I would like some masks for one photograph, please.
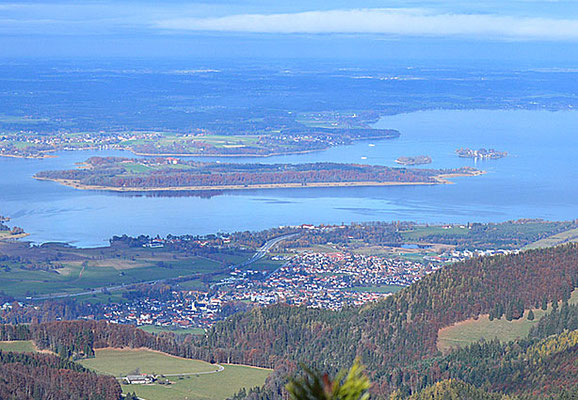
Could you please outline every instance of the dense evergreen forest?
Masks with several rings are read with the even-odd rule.
[[[572,244],[551,248],[528,251],[514,255],[476,258],[448,266],[381,302],[337,312],[279,305],[255,309],[217,324],[202,338],[182,337],[170,334],[153,335],[132,327],[93,321],[76,321],[23,325],[0,325],[0,340],[33,339],[40,348],[51,349],[66,359],[91,356],[95,347],[147,347],[190,358],[199,358],[214,362],[230,362],[277,368],[265,387],[249,394],[258,399],[274,398],[280,392],[285,374],[294,371],[297,361],[305,362],[323,370],[334,371],[349,365],[359,356],[371,373],[375,394],[384,396],[397,390],[400,396],[410,395],[442,379],[456,378],[485,389],[502,391],[519,395],[531,394],[547,396],[562,389],[572,390],[574,372],[578,339],[576,334],[577,308],[566,304],[572,291],[578,284],[578,245]],[[491,313],[497,318],[518,319],[528,309],[559,300],[564,304],[554,313],[539,322],[528,340],[509,345],[493,342],[480,343],[442,357],[435,347],[439,328],[482,314]]]
[[[480,400],[507,400],[512,399],[508,396],[495,393],[490,393],[474,386],[455,379],[450,379],[448,380],[440,381],[409,397],[408,400],[434,400],[457,399]],[[405,398],[398,392],[391,396],[391,400],[400,400]]]

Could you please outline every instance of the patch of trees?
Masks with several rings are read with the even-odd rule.
[[[193,343],[192,335],[183,336],[165,332],[154,335],[143,331],[133,326],[127,325],[110,324],[104,321],[58,321],[35,324],[0,325],[0,340],[33,340],[38,348],[52,351],[64,359],[71,360],[85,358],[94,356],[94,349],[107,347],[126,348],[137,348],[144,347],[187,358],[212,360],[212,354],[210,349],[200,347],[197,343]]]
[[[121,295],[128,300],[133,300],[145,298],[154,299],[162,301],[166,301],[172,299],[172,289],[170,285],[158,283],[153,285],[143,284],[138,284],[134,285],[128,290]]]
[[[78,318],[80,316],[95,314],[99,314],[99,305],[78,301],[73,298],[63,299],[47,300],[38,304],[34,307],[22,307],[16,302],[12,302],[12,307],[5,310],[0,310],[0,322],[5,324],[36,323],[60,320],[70,320]]]
[[[12,256],[0,254],[0,268],[9,273],[12,267],[18,267],[23,269],[32,270],[40,270],[49,271],[58,268],[62,268],[61,264],[50,262],[53,261],[47,258],[43,260],[36,259],[32,258],[27,258],[19,256]]]
[[[487,392],[474,386],[457,379],[447,379],[436,383],[409,397],[408,400],[435,400],[456,399],[479,400],[509,400],[510,397],[500,394]],[[400,400],[405,397],[400,393],[394,393],[389,400]]]
[[[23,228],[15,226],[9,232],[13,235],[19,235],[25,233],[23,229]]]
[[[17,353],[0,351],[0,399],[29,400],[43,399],[66,400],[117,400],[121,398],[121,387],[114,377],[108,376],[101,376],[89,371],[80,365],[50,354],[32,353]]]

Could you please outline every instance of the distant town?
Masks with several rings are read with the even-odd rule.
[[[20,271],[35,271],[56,282],[71,268],[77,270],[79,290],[38,296],[28,291],[17,299],[4,295],[0,307],[0,315],[3,319],[33,317],[38,310],[38,301],[44,301],[43,307],[55,308],[51,319],[65,319],[60,301],[75,307],[66,312],[76,318],[178,331],[191,328],[205,329],[237,312],[278,303],[333,310],[362,305],[382,299],[412,284],[445,265],[476,257],[515,254],[525,245],[560,232],[577,229],[578,221],[550,222],[539,220],[520,220],[497,224],[455,224],[428,226],[405,222],[340,225],[312,225],[286,226],[259,232],[223,233],[205,236],[131,237],[113,237],[109,248],[82,249],[61,245],[49,245],[29,248],[23,243],[5,242],[0,251],[7,253],[0,258],[0,273],[12,278]],[[82,272],[96,262],[102,266],[119,263],[125,266],[99,279],[110,279],[109,285],[86,290],[81,282]],[[153,263],[147,270],[152,281],[132,283],[131,271],[138,273],[139,266]],[[31,287],[21,283],[13,282],[24,290]],[[211,261],[211,266],[203,267],[202,260]]]

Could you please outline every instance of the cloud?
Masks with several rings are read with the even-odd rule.
[[[212,18],[179,18],[159,20],[154,24],[158,28],[171,31],[201,31],[292,34],[374,34],[408,36],[460,37],[472,37],[486,39],[561,40],[578,40],[578,19],[564,19],[483,14],[436,13],[421,9],[354,9],[352,10],[339,10],[270,14],[241,14]]]
[[[210,16],[214,16],[216,11],[223,13],[224,5],[211,5],[186,2],[182,4],[177,3],[157,4],[152,2],[120,1],[113,2],[106,0],[99,1],[81,2],[70,0],[63,0],[51,2],[28,2],[23,0],[19,3],[8,3],[0,4],[0,34],[21,35],[35,34],[42,35],[114,34],[151,33],[156,20],[178,18],[184,15],[200,18]],[[153,28],[153,33],[158,28]]]

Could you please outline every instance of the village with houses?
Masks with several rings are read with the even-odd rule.
[[[229,276],[211,285],[210,291],[173,289],[170,300],[161,300],[145,297],[126,302],[104,304],[99,316],[93,315],[84,318],[104,319],[112,323],[179,328],[201,328],[206,329],[235,312],[253,307],[282,303],[322,309],[339,310],[345,307],[356,306],[380,300],[413,283],[449,263],[486,255],[511,254],[519,251],[500,250],[452,251],[435,256],[425,256],[423,262],[410,261],[399,258],[360,255],[346,252],[322,253],[299,253],[284,260],[284,265],[272,272],[263,271],[241,266],[231,267]],[[157,240],[148,246],[163,246]]]

